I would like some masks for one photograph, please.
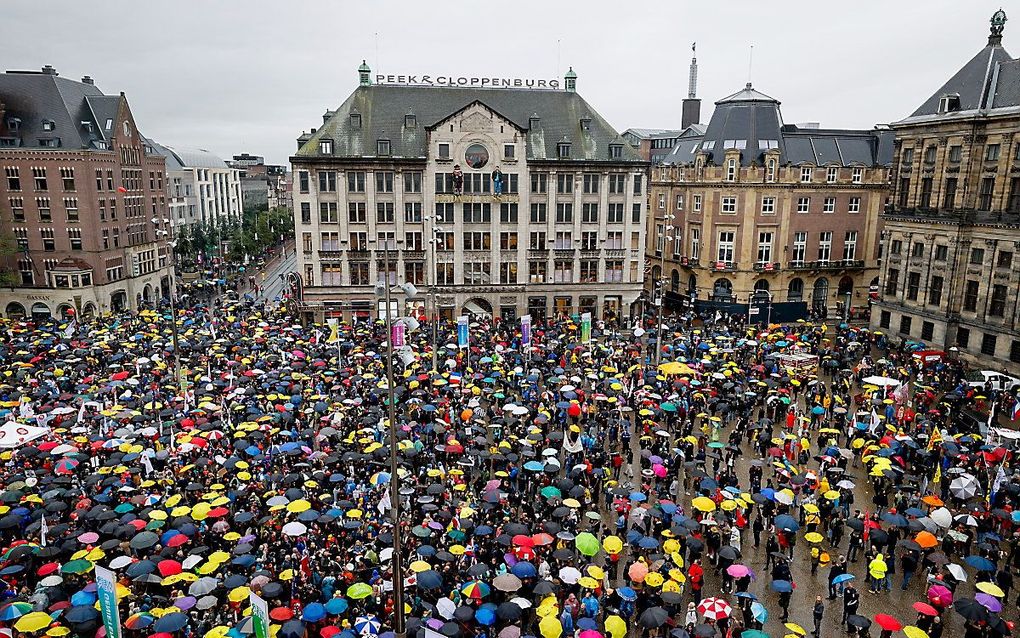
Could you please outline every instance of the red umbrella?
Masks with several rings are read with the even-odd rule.
[[[927,592],[927,597],[930,602],[941,607],[946,607],[953,603],[953,594],[948,588],[943,585],[932,585]]]
[[[899,631],[902,627],[901,623],[898,620],[891,616],[886,614],[877,614],[873,617],[875,621],[882,629],[890,631]]]
[[[186,535],[182,534],[176,534],[167,541],[167,547],[178,547],[185,544],[189,542],[190,540]]]
[[[335,626],[332,625],[321,628],[319,634],[324,638],[331,638],[336,635],[340,633],[340,629]]]
[[[287,621],[294,617],[291,609],[286,607],[277,607],[270,611],[269,615],[271,619],[279,621]]]
[[[158,570],[163,577],[168,577],[172,575],[180,574],[183,570],[180,562],[174,560],[166,559],[167,560],[160,561],[157,566]]]
[[[939,615],[938,611],[935,608],[928,604],[923,602],[915,602],[912,606],[914,610],[918,611],[918,612],[927,616],[934,617]]]
[[[535,539],[528,535],[521,534],[513,536],[512,540],[512,544],[522,547],[533,547],[535,544]]]
[[[43,565],[37,569],[37,574],[40,576],[46,576],[55,572],[58,571],[61,565],[58,563],[52,562]]]

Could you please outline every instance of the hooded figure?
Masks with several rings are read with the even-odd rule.
[[[872,593],[876,593],[881,590],[888,572],[888,568],[884,558],[883,554],[879,553],[869,564],[868,571],[871,579],[871,583],[869,588]]]

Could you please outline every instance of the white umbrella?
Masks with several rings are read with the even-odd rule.
[[[946,570],[958,581],[963,582],[967,582],[967,576],[962,566],[952,563],[945,566]]]
[[[127,556],[120,556],[113,559],[109,564],[109,568],[115,570],[120,569],[127,566],[132,564],[133,562],[132,558]]]
[[[571,584],[576,584],[581,577],[581,572],[574,567],[568,566],[559,570],[559,577],[564,583]]]
[[[941,507],[931,511],[928,517],[941,527],[946,528],[950,527],[952,523],[952,514],[946,507]]]
[[[444,597],[438,600],[436,604],[437,611],[441,617],[448,620],[452,618],[457,606],[451,599]]]
[[[950,484],[950,493],[955,497],[962,500],[966,500],[975,497],[980,491],[980,485],[975,477],[968,474],[964,474],[952,480]]]
[[[294,521],[286,524],[282,529],[283,533],[289,536],[301,536],[307,532],[307,527],[302,523],[298,521]]]

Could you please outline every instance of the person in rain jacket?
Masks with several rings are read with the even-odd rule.
[[[870,578],[869,589],[870,593],[879,593],[885,585],[885,581],[887,577],[888,568],[883,556],[880,552],[869,564],[868,570]]]

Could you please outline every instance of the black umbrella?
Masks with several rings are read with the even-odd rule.
[[[145,549],[153,546],[159,542],[159,536],[152,532],[146,531],[135,535],[130,542],[130,546],[135,549]]]
[[[847,616],[847,623],[852,626],[864,630],[868,629],[872,623],[871,620],[863,616],[856,614],[851,614]]]
[[[638,622],[641,626],[649,628],[655,628],[664,624],[669,616],[668,612],[663,608],[657,606],[646,609],[638,618]]]
[[[174,612],[158,618],[151,628],[154,633],[164,632],[171,633],[181,630],[187,623],[187,617],[184,613]]]
[[[987,621],[989,617],[989,613],[987,609],[975,600],[970,598],[960,598],[953,601],[953,607],[957,613],[967,620],[974,622],[982,622]]]

